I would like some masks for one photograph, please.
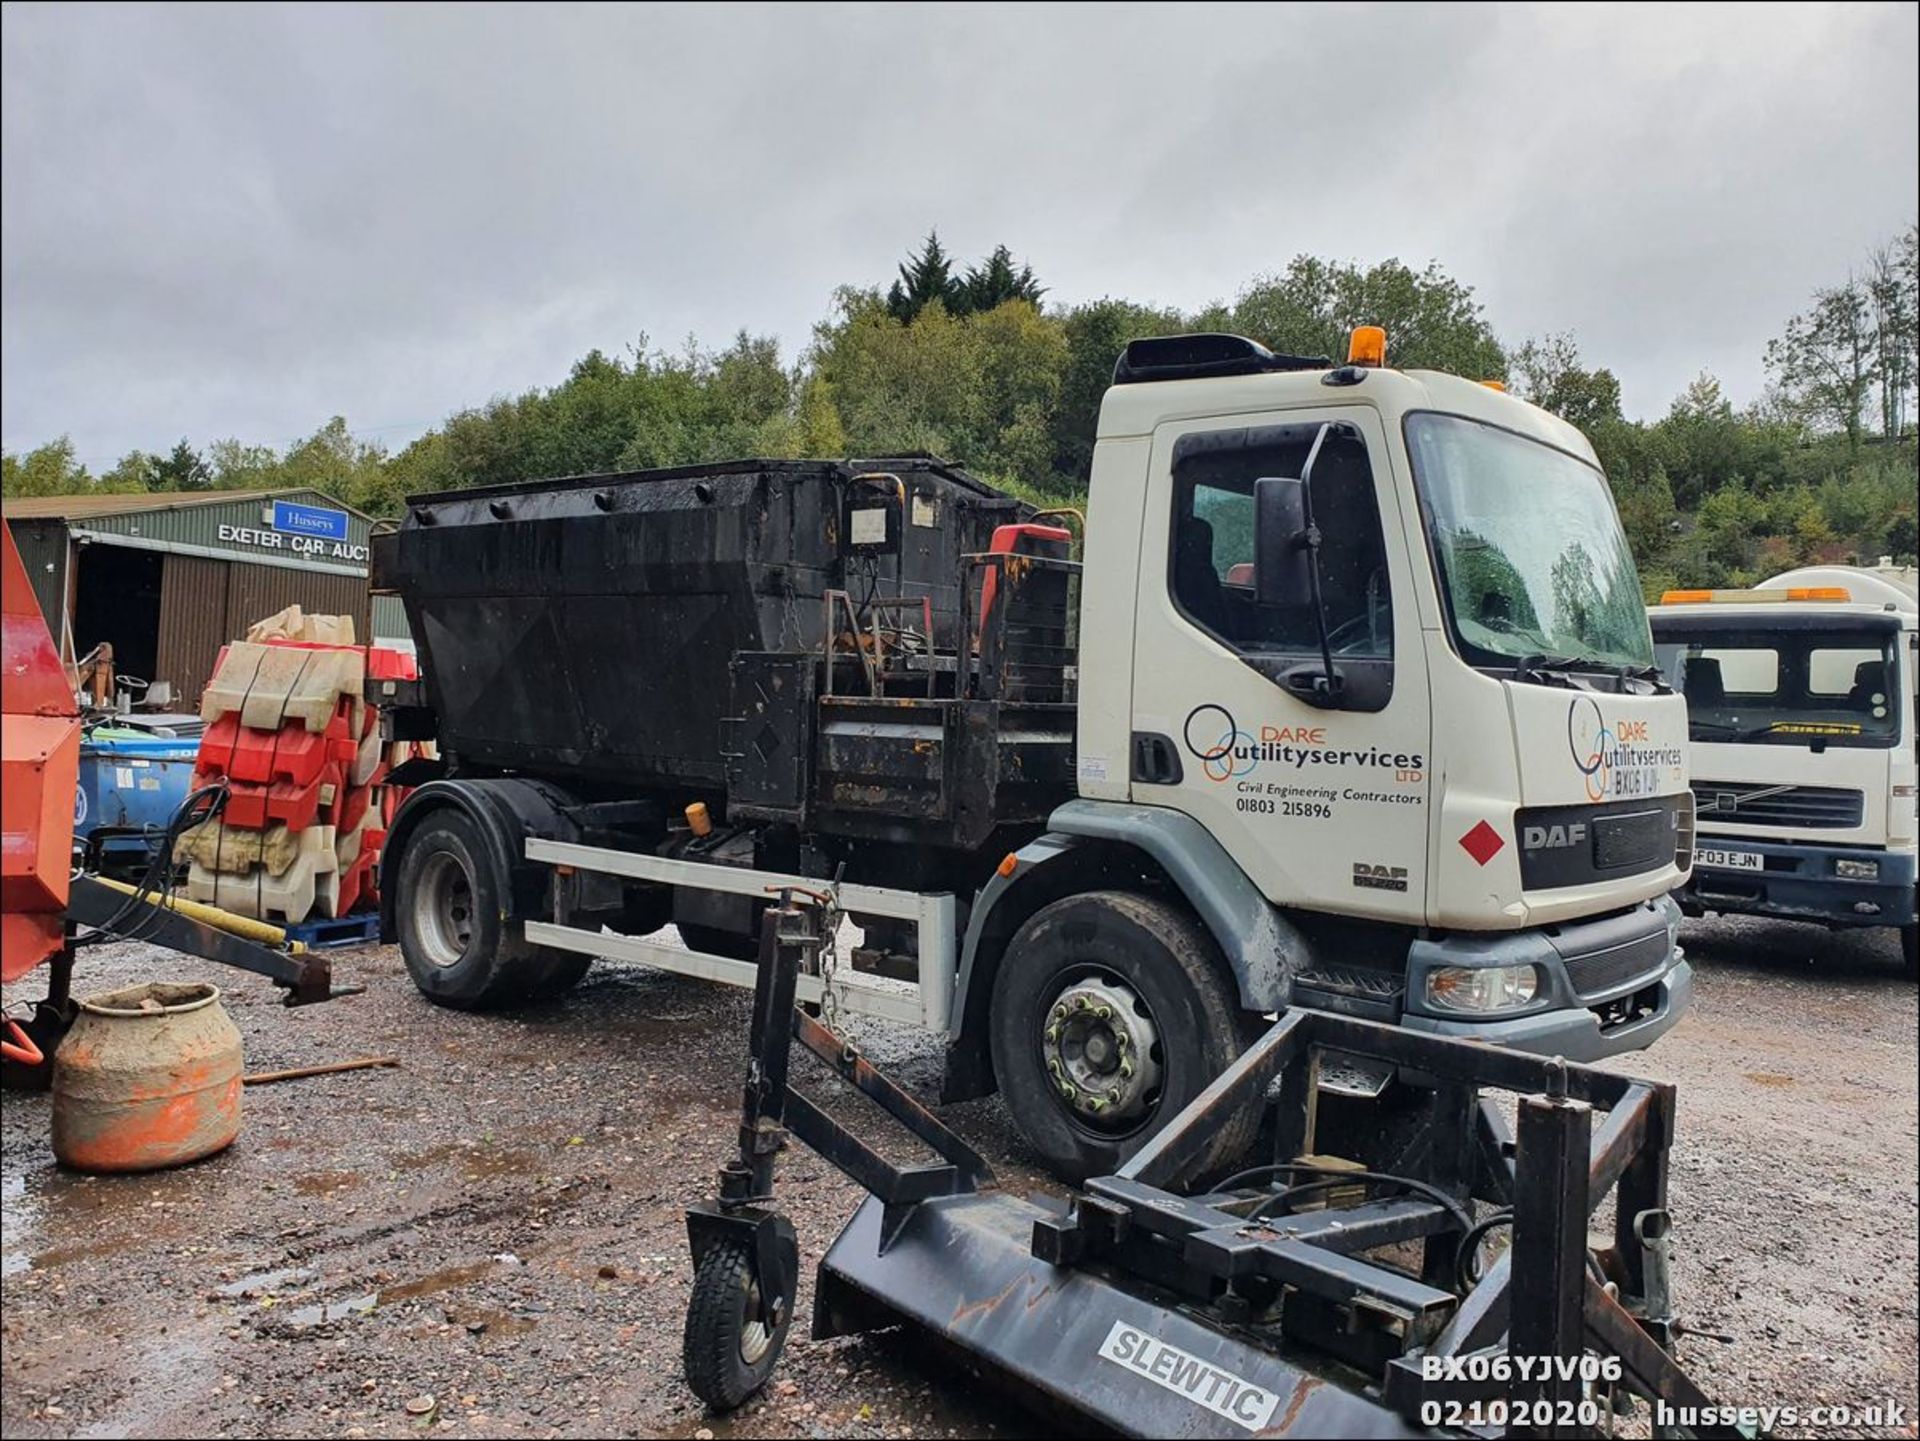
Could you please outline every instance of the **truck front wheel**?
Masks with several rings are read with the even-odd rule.
[[[1244,1029],[1236,995],[1215,945],[1191,918],[1166,903],[1122,892],[1104,891],[1064,898],[1037,911],[1013,937],[999,967],[989,1020],[991,1048],[1000,1091],[1018,1127],[1052,1171],[1071,1182],[1111,1172],[1194,1097],[1240,1053]],[[1246,1116],[1216,1130],[1201,1169],[1210,1171],[1231,1162],[1251,1144],[1258,1118]]]
[[[570,987],[585,974],[591,959],[534,945],[526,940],[519,924],[503,918],[506,885],[471,819],[454,809],[441,809],[424,818],[411,837],[400,863],[396,911],[403,959],[418,989],[430,1000],[455,1009],[476,1009],[545,998]]]

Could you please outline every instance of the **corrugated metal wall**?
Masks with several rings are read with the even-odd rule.
[[[165,559],[160,603],[157,678],[172,681],[177,709],[195,710],[222,645],[243,636],[251,625],[295,603],[309,613],[351,615],[358,641],[367,639],[370,609],[365,579],[172,554]]]
[[[227,626],[236,638],[252,624],[296,603],[309,613],[351,616],[356,640],[364,643],[370,634],[370,599],[365,578],[235,563],[230,566],[227,589]],[[169,565],[180,558],[169,557]]]
[[[398,596],[378,595],[372,597],[372,632],[376,639],[406,639],[410,637],[403,603]]]
[[[68,579],[68,539],[64,522],[56,519],[24,519],[7,522],[47,624],[57,646],[60,642]]]
[[[222,561],[170,554],[165,560],[162,578],[156,677],[173,683],[175,699],[170,709],[196,710],[220,648],[229,638],[227,595],[230,569],[246,569]]]

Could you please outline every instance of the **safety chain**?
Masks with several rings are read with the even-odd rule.
[[[822,985],[820,1013],[822,1023],[833,1031],[838,1029],[838,1000],[834,984],[838,961],[837,939],[843,913],[839,901],[837,879],[824,889],[824,902],[818,907],[817,923],[819,927],[818,970]]]

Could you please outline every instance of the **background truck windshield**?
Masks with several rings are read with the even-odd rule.
[[[1728,630],[1665,638],[1657,645],[1658,662],[1674,686],[1686,694],[1693,741],[1807,745],[1818,740],[1830,745],[1884,747],[1892,745],[1898,733],[1897,702],[1891,684],[1895,671],[1885,637],[1870,633],[1849,634],[1826,631],[1802,633]]]
[[[1454,416],[1419,414],[1406,421],[1408,442],[1456,639],[1470,664],[1495,666],[1530,655],[1614,665],[1649,665],[1654,657],[1637,572],[1601,472],[1561,451],[1500,429]]]

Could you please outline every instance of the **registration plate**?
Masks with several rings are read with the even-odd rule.
[[[1763,870],[1763,857],[1760,853],[1707,847],[1700,847],[1695,850],[1694,863],[1696,867],[1708,866],[1724,869],[1747,870]]]

